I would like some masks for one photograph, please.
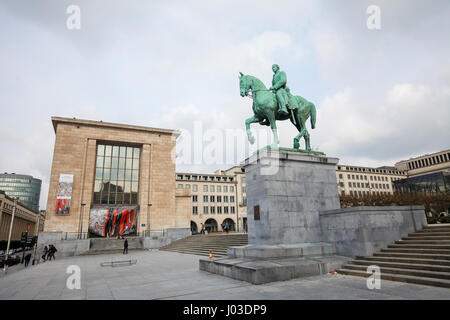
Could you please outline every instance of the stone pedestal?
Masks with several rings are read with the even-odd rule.
[[[249,246],[228,248],[228,258],[217,260],[200,260],[200,269],[256,284],[295,278],[306,276],[323,274],[339,267],[350,258],[336,256],[336,245],[326,242],[321,230],[319,211],[331,210],[340,208],[335,169],[338,159],[319,154],[307,153],[291,150],[276,150],[266,149],[245,160],[243,164],[246,171],[247,211]]]
[[[274,245],[319,242],[323,241],[319,220],[319,211],[331,210],[340,208],[335,169],[338,159],[327,157],[323,155],[308,154],[297,152],[272,150],[268,149],[256,154],[244,161],[246,175],[247,209],[247,215],[249,239],[249,245]]]

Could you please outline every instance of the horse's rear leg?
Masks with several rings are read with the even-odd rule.
[[[271,143],[271,148],[273,148],[277,149],[279,146],[279,140],[278,136],[276,123],[275,116],[273,113],[272,115],[268,116],[268,120],[270,121],[270,125],[273,133],[273,137],[274,139],[272,145]]]

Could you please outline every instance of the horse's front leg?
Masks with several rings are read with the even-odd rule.
[[[249,142],[252,144],[255,142],[255,139],[252,134],[250,128],[250,124],[253,123],[259,122],[261,121],[260,118],[254,115],[255,116],[249,117],[251,118],[246,119],[245,123],[246,125],[246,130]]]

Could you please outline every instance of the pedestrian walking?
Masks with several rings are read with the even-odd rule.
[[[25,267],[27,267],[30,261],[31,257],[31,253],[27,253],[29,254],[25,255],[24,262],[25,260]]]
[[[52,244],[50,245],[49,246],[49,252],[47,256],[47,260],[51,260],[53,258],[54,261],[55,259],[55,254],[57,251],[56,247]]]
[[[41,257],[45,263],[45,261],[46,261],[49,250],[47,246],[45,246],[43,251],[43,255]]]
[[[128,252],[128,242],[127,238],[125,238],[124,245],[123,254],[127,254]]]

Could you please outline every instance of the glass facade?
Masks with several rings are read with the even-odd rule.
[[[32,176],[16,174],[9,174],[5,173],[0,175],[0,190],[2,190],[10,197],[18,197],[20,202],[27,207],[32,210],[38,212],[39,210],[39,203],[41,187],[41,180],[33,178]]]
[[[450,173],[444,172],[435,173],[393,181],[394,191],[397,192],[423,193],[434,194],[450,194]]]
[[[140,151],[140,147],[117,145],[97,144],[96,166],[94,184],[93,204],[108,204],[112,205],[116,204],[133,205],[138,204],[139,171]]]

